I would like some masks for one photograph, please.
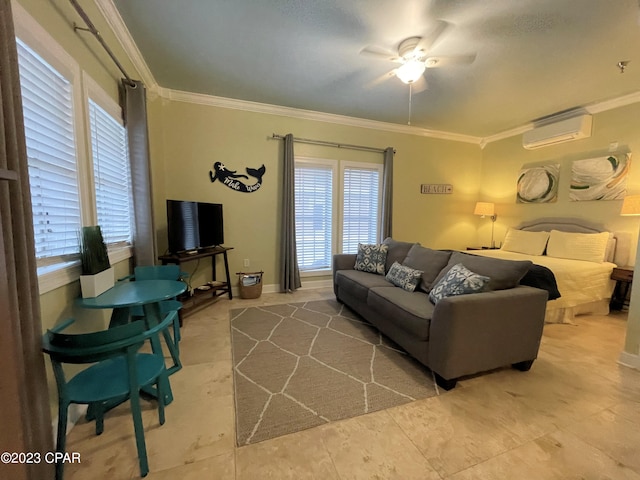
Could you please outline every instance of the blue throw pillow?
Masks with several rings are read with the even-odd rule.
[[[429,295],[430,300],[435,304],[441,299],[446,297],[483,291],[485,287],[490,280],[490,277],[479,275],[469,270],[460,263],[453,266],[436,284],[432,289]]]
[[[358,244],[358,251],[354,268],[356,270],[384,275],[385,271],[385,265],[388,249],[388,245],[382,244]]]
[[[406,291],[413,292],[416,288],[421,279],[423,271],[413,269],[409,267],[402,265],[395,261],[390,268],[385,278],[394,285],[400,287]]]

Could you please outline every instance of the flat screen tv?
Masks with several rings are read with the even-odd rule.
[[[222,204],[175,200],[167,200],[167,216],[169,253],[179,253],[187,251],[194,251],[205,248],[220,245],[224,243],[223,213]]]

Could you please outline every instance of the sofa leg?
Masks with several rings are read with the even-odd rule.
[[[513,368],[523,372],[529,371],[534,361],[535,360],[527,360],[529,361],[524,361],[512,364]]]
[[[435,377],[437,385],[441,388],[448,391],[449,390],[454,389],[457,383],[457,379],[445,379],[441,376],[438,374],[434,372]]]

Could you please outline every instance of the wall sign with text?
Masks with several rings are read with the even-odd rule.
[[[453,186],[450,184],[421,184],[421,194],[449,194],[453,193]]]

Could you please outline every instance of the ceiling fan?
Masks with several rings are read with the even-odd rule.
[[[427,88],[427,83],[423,75],[426,69],[452,65],[470,64],[475,60],[476,55],[435,56],[429,55],[429,51],[445,31],[449,28],[450,24],[440,19],[434,28],[424,37],[408,37],[398,45],[396,54],[375,46],[366,47],[359,53],[400,64],[400,66],[388,72],[374,81],[370,85],[376,84],[393,76],[398,77],[402,82],[411,86],[413,91],[417,93]]]

